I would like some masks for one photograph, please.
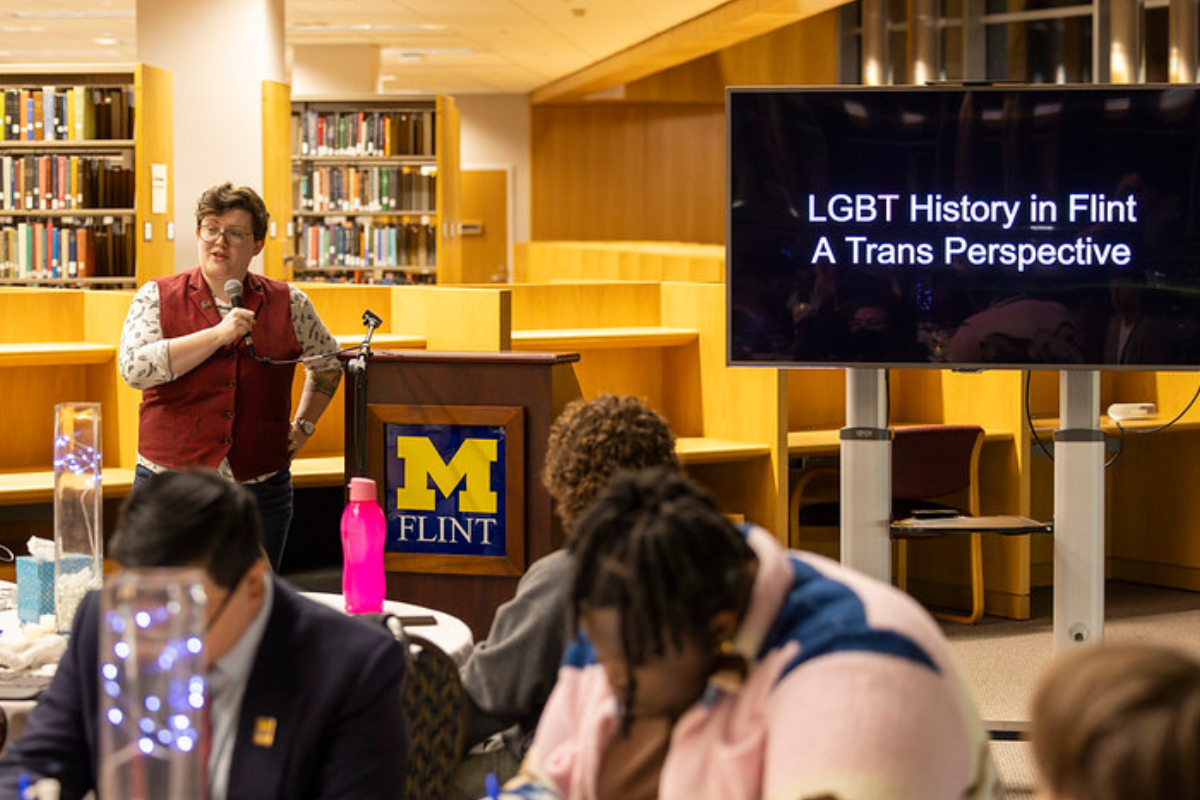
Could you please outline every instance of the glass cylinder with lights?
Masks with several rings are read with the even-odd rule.
[[[103,579],[101,404],[73,402],[56,404],[55,410],[54,455],[54,526],[55,550],[54,592],[58,629],[63,632],[69,631],[78,605],[87,591],[101,587]]]
[[[99,796],[134,800],[169,798],[173,800],[203,800],[207,797],[206,746],[208,730],[204,637],[207,607],[202,571],[194,568],[125,569],[108,580],[102,592],[99,673]]]

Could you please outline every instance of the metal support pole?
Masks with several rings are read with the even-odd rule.
[[[1111,30],[1110,53],[1110,82],[1120,84],[1143,83],[1145,76],[1143,26],[1144,9],[1141,0],[1109,0],[1109,7]]]
[[[940,5],[936,0],[910,0],[909,39],[910,43],[909,82],[917,86],[921,86],[940,78],[940,32],[938,28],[938,21]]]
[[[864,0],[861,4],[862,26],[862,62],[861,66],[862,84],[870,86],[891,84],[893,79],[889,56],[888,21],[888,9],[885,0]]]
[[[840,525],[841,562],[887,583],[891,580],[890,518],[891,514],[891,432],[886,426],[886,386],[884,369],[847,368],[846,376],[847,426],[841,430]]]
[[[1197,0],[1170,0],[1168,19],[1169,53],[1169,80],[1173,83],[1191,83],[1197,80]]]
[[[1054,651],[1059,654],[1073,647],[1101,644],[1103,637],[1104,609],[1104,481],[1105,437],[1099,426],[1099,372],[1066,370],[1060,373],[1061,428],[1054,433],[1054,590],[1053,629]]]

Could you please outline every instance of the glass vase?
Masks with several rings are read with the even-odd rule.
[[[69,631],[78,605],[87,591],[100,587],[103,581],[101,404],[97,403],[60,403],[55,406],[54,471],[54,527],[55,549],[54,592],[57,623],[59,632]]]
[[[108,580],[102,594],[99,646],[99,745],[98,796],[128,800],[204,800],[207,796],[207,698],[204,638],[206,603],[202,571],[194,568],[125,569]]]

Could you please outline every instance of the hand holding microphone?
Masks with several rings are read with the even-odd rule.
[[[244,308],[243,291],[243,284],[236,279],[231,278],[224,284],[224,290],[234,310]],[[252,357],[258,358],[255,352],[252,334],[248,328],[243,336]],[[246,315],[233,316],[232,311],[225,319],[228,320],[233,317],[232,326],[240,330],[241,318]],[[248,325],[252,327],[254,320],[251,314]]]

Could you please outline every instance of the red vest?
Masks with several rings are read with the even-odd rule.
[[[266,366],[250,357],[243,339],[235,345],[222,347],[199,366],[170,382],[144,390],[140,409],[139,452],[154,463],[176,469],[199,465],[214,468],[227,456],[235,478],[242,481],[286,468],[289,464],[288,441],[294,366]],[[253,338],[257,355],[280,361],[297,358],[303,352],[293,330],[288,284],[250,273],[244,284],[244,306],[256,313]],[[220,322],[213,296],[198,267],[190,271],[158,280],[162,337],[170,339],[214,326]]]

